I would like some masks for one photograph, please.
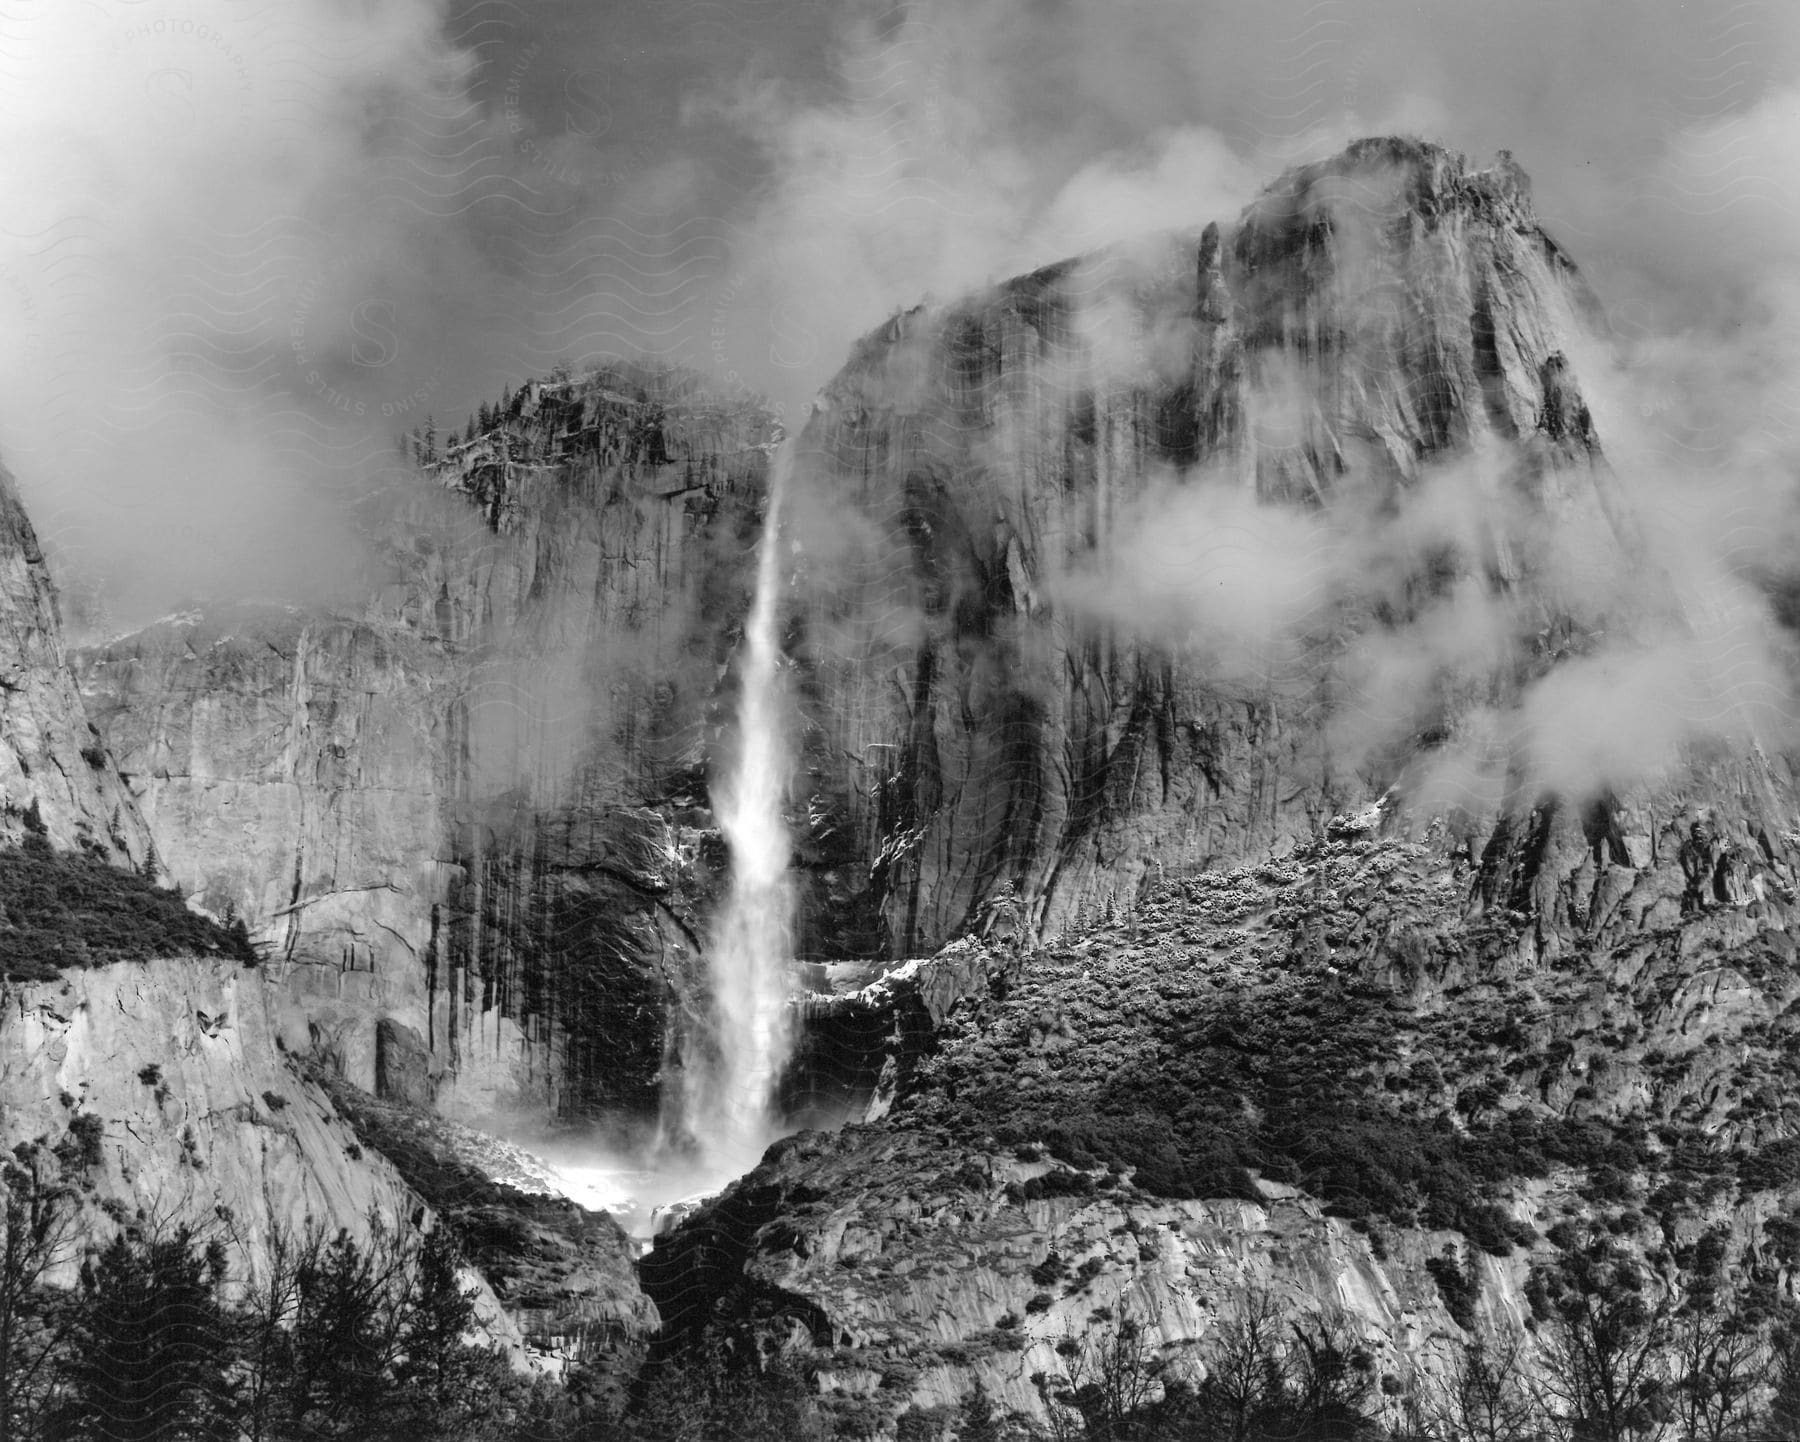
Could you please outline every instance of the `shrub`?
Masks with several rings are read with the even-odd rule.
[[[1475,1306],[1479,1296],[1479,1285],[1472,1270],[1465,1270],[1451,1250],[1447,1248],[1444,1254],[1427,1260],[1424,1266],[1436,1283],[1447,1310],[1457,1325],[1467,1332],[1473,1332],[1476,1322]]]
[[[69,1128],[63,1139],[53,1149],[53,1153],[65,1167],[71,1170],[86,1170],[97,1166],[103,1161],[102,1142],[104,1134],[104,1124],[98,1116],[91,1113],[78,1112],[70,1119]]]
[[[1737,1166],[1739,1185],[1746,1192],[1780,1189],[1800,1179],[1800,1137],[1789,1137],[1772,1142],[1755,1152],[1741,1157]]]

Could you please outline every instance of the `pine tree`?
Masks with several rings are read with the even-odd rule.
[[[342,1230],[330,1242],[308,1250],[297,1267],[292,1363],[285,1387],[288,1412],[315,1437],[375,1437],[391,1391],[390,1369],[397,1346],[407,1258],[396,1237],[379,1230],[366,1251]]]
[[[464,1290],[459,1277],[457,1252],[447,1230],[440,1225],[423,1242],[403,1327],[404,1361],[399,1369],[400,1381],[418,1386],[437,1406],[449,1406],[454,1400],[466,1353],[475,1352],[462,1341],[475,1322],[474,1289]]]
[[[1003,1435],[1000,1420],[996,1415],[992,1399],[978,1380],[963,1397],[958,1412],[956,1431],[959,1442],[999,1442]]]
[[[219,1296],[225,1274],[225,1251],[216,1241],[202,1246],[186,1227],[168,1235],[143,1239],[121,1234],[82,1266],[75,1303],[74,1346],[57,1410],[53,1435],[83,1442],[151,1442],[165,1438],[222,1439],[232,1436],[226,1372],[230,1358],[227,1327]]]

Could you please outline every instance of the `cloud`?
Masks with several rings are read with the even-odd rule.
[[[1700,223],[1710,203],[1787,183],[1777,150],[1736,132],[1800,73],[1800,21],[1785,7],[1748,5],[1703,14],[1674,0],[1419,7],[1401,0],[1302,0],[1262,7],[1152,0],[1100,7],[1049,0],[923,1],[902,7],[848,7],[834,30],[825,73],[801,83],[767,77],[689,106],[735,123],[760,151],[768,170],[738,218],[732,264],[755,277],[745,330],[784,310],[816,338],[815,352],[835,356],[853,335],[929,292],[943,300],[975,285],[1152,228],[1228,217],[1282,166],[1328,153],[1359,134],[1418,131],[1481,158],[1510,147],[1534,176],[1540,209],[1601,280],[1603,294],[1636,324],[1664,328],[1704,294],[1716,313],[1728,282],[1705,243],[1670,246],[1683,206]],[[1693,175],[1670,165],[1687,152]],[[789,391],[817,380],[787,377]]]
[[[451,171],[434,147],[455,125],[469,62],[442,41],[438,6],[417,0],[350,6],[318,0],[256,10],[224,0],[136,4],[33,6],[0,26],[7,146],[0,171],[0,439],[59,569],[80,587],[105,581],[112,605],[128,615],[187,593],[303,594],[342,579],[351,550],[342,501],[355,470],[386,449],[383,410],[435,385],[436,363],[403,317],[441,276],[419,255],[416,201]]]
[[[1800,12],[1768,3],[1709,10],[1665,0],[1427,6],[1404,0],[1296,0],[1264,7],[1151,0],[1096,7],[1063,0],[919,0],[906,6],[753,0],[733,9],[627,0],[601,11],[560,0],[306,0],[257,10],[232,0],[94,0],[28,7],[0,22],[1,109],[16,140],[0,163],[0,440],[74,589],[104,584],[121,616],[168,604],[183,593],[307,595],[347,582],[339,490],[362,486],[393,435],[433,411],[441,427],[552,360],[635,351],[766,391],[797,417],[856,337],[898,310],[1154,228],[1230,217],[1276,169],[1372,131],[1422,130],[1480,157],[1509,146],[1535,178],[1539,208],[1593,278],[1638,356],[1783,448],[1794,411],[1773,378],[1791,363],[1794,127]],[[1733,424],[1694,421],[1678,444],[1712,446]],[[1732,328],[1780,351],[1765,364]]]
[[[1218,684],[1274,684],[1297,671],[1307,636],[1326,622],[1339,555],[1324,517],[1294,507],[1263,505],[1228,476],[1202,473],[1146,477],[1090,560],[1044,584],[1044,597],[1080,620],[1153,641],[1177,653]]]
[[[1505,458],[1474,456],[1428,474],[1402,498],[1344,496],[1324,520],[1252,501],[1221,477],[1153,475],[1092,559],[1046,589],[1075,615],[1186,651],[1222,682],[1278,685],[1312,665],[1335,607],[1374,607],[1390,619],[1345,642],[1329,665],[1344,702],[1333,740],[1353,762],[1377,771],[1428,737],[1435,760],[1408,780],[1418,790],[1489,798],[1512,760],[1549,785],[1586,791],[1655,774],[1708,738],[1775,745],[1792,741],[1791,649],[1776,612],[1800,615],[1795,522],[1800,189],[1787,158],[1800,138],[1800,24],[1773,6],[1696,16],[1677,4],[1483,7],[1279,5],[1246,17],[1218,6],[1145,3],[1106,8],[999,0],[971,6],[911,5],[901,26],[850,34],[855,75],[884,77],[880,89],[838,88],[824,101],[764,94],[757,124],[772,137],[806,134],[815,147],[780,158],[747,245],[819,333],[853,331],[928,290],[942,299],[1039,264],[1156,229],[1228,219],[1281,164],[1324,154],[1358,133],[1418,129],[1482,157],[1510,147],[1533,175],[1539,212],[1572,250],[1616,318],[1611,343],[1584,346],[1575,365],[1639,534],[1623,549],[1602,505],[1564,508],[1553,526],[1490,473]],[[1070,278],[1091,363],[1122,381],[1157,371],[1126,288],[1081,280]],[[1305,377],[1258,376],[1253,423],[1264,446],[1305,436],[1315,403]],[[779,261],[803,233],[838,256],[863,256],[806,300],[807,267],[785,282]],[[1527,561],[1535,577],[1531,605],[1492,590],[1481,565],[1497,546]],[[945,88],[973,107],[966,149],[938,145],[924,122]],[[1520,688],[1519,657],[1554,653],[1564,660]],[[1452,580],[1421,594],[1417,583],[1447,558]],[[832,164],[879,156],[851,185]],[[1576,621],[1570,636],[1552,634],[1545,604]]]

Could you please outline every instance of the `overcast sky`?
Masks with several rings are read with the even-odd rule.
[[[1800,302],[1800,6],[1635,0],[1334,0],[1223,4],[1149,0],[953,0],[893,6],[799,0],[0,0],[0,420],[0,440],[79,614],[103,603],[124,624],[191,598],[328,596],[350,568],[341,502],[384,463],[392,437],[431,413],[445,430],[502,387],[552,363],[633,351],[688,364],[797,408],[830,375],[849,340],[896,309],[1145,228],[1228,216],[1285,164],[1327,153],[1356,135],[1404,129],[1485,159],[1508,146],[1534,179],[1540,213],[1590,276],[1646,368],[1645,408],[1695,394],[1678,423],[1701,457],[1725,430],[1761,427],[1767,452],[1785,458],[1794,418],[1794,317]]]

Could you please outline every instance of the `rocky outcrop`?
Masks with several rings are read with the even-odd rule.
[[[1472,868],[1438,849],[1359,833],[1149,890],[1128,916],[1024,953],[962,941],[943,958],[945,979],[1003,978],[959,987],[926,1036],[922,1019],[885,1033],[904,1078],[880,1121],[778,1142],[754,1171],[657,1244],[642,1272],[675,1337],[743,1328],[814,1370],[826,1400],[872,1432],[907,1409],[951,1406],[978,1381],[1006,1408],[1042,1421],[1041,1379],[1064,1372],[1068,1347],[1129,1317],[1146,1329],[1152,1355],[1180,1376],[1248,1298],[1267,1298],[1285,1315],[1335,1315],[1372,1359],[1390,1407],[1448,1367],[1465,1340],[1526,1324],[1531,1270],[1557,1258],[1562,1227],[1599,1228],[1653,1262],[1665,1286],[1705,1236],[1744,1275],[1777,1284],[1771,1261],[1795,1205],[1794,1116],[1778,1081],[1800,1036],[1800,974],[1787,924],[1772,912],[1722,904],[1646,928],[1606,920],[1581,936],[1579,959],[1540,956],[1528,915],[1467,914]],[[819,1010],[827,1028],[842,1014],[907,1017],[930,963]],[[1654,872],[1631,906],[1654,909]]]
[[[208,910],[245,920],[324,1055],[365,1091],[391,1085],[393,1047],[416,1034],[430,1058],[408,1060],[404,1087],[454,1114],[482,1117],[519,1105],[560,1115],[655,1115],[664,1052],[696,987],[696,952],[717,867],[705,791],[711,710],[742,602],[773,424],[763,412],[701,394],[677,377],[605,372],[579,382],[531,383],[489,429],[368,501],[364,520],[385,567],[361,615],[266,610],[181,616],[80,655],[81,683],[97,724],[121,761],[173,873]]]
[[[59,981],[24,984],[7,991],[0,1026],[0,1147],[42,1140],[79,1184],[82,1241],[101,1242],[124,1222],[145,1216],[164,1226],[186,1225],[225,1242],[237,1277],[262,1275],[276,1232],[298,1237],[314,1225],[368,1243],[375,1225],[406,1231],[429,1223],[430,1213],[382,1155],[366,1150],[320,1086],[307,1079],[284,1043],[277,999],[261,975],[230,960],[166,957],[67,972]],[[524,1362],[522,1335],[481,1274],[469,1271],[483,1328]],[[55,1282],[71,1283],[82,1252],[73,1248]]]
[[[82,848],[117,864],[154,870],[150,839],[99,733],[90,726],[67,663],[56,596],[36,534],[19,501],[12,476],[0,466],[0,844],[16,844],[28,833],[42,834],[63,849]]]
[[[633,1272],[634,1246],[610,1215],[585,1210],[551,1192],[540,1167],[514,1148],[404,1106],[386,1105],[300,1059],[310,1042],[275,985],[259,971],[218,958],[181,958],[113,964],[10,990],[0,1022],[0,1148],[41,1140],[79,1185],[82,1240],[92,1244],[139,1215],[225,1240],[237,1278],[262,1275],[273,1235],[343,1230],[367,1246],[377,1225],[403,1234],[449,1225],[476,1297],[478,1323],[523,1366],[556,1367],[579,1351],[603,1374],[632,1368],[658,1321]],[[69,1283],[82,1255],[74,1250],[57,1282]]]
[[[534,1354],[559,1361],[582,1357],[599,1376],[627,1385],[660,1321],[655,1308],[640,1287],[634,1269],[637,1247],[611,1215],[586,1209],[558,1193],[554,1179],[536,1158],[506,1141],[433,1115],[419,1105],[395,1105],[362,1093],[336,1076],[314,1072],[363,1145],[383,1157],[450,1228],[463,1254],[480,1272]]]
[[[931,958],[906,961],[860,988],[840,993],[810,993],[793,1003],[795,1047],[782,1076],[781,1112],[801,1125],[818,1126],[850,1120],[870,1120],[883,1116],[910,1081],[915,1068],[936,1047],[939,1030],[959,1004],[1003,994],[1023,963],[1018,951],[993,949],[964,939]]]
[[[1273,1183],[1260,1200],[1170,1201],[1145,1196],[1120,1180],[952,1141],[943,1135],[851,1130],[834,1136],[806,1133],[777,1147],[752,1178],[651,1254],[644,1267],[653,1290],[685,1268],[705,1268],[727,1305],[757,1319],[762,1334],[807,1357],[827,1402],[864,1403],[889,1420],[907,1409],[952,1408],[979,1382],[1004,1410],[1042,1423],[1045,1401],[1034,1379],[1064,1373],[1067,1347],[1126,1317],[1145,1327],[1152,1355],[1174,1375],[1197,1359],[1203,1339],[1253,1297],[1266,1297],[1286,1313],[1345,1315],[1381,1374],[1401,1385],[1445,1365],[1460,1334],[1425,1263],[1463,1245],[1454,1233],[1389,1233],[1378,1241],[1323,1213],[1315,1200]],[[1471,1263],[1483,1281],[1482,1322],[1520,1324],[1525,1262],[1476,1256]]]

